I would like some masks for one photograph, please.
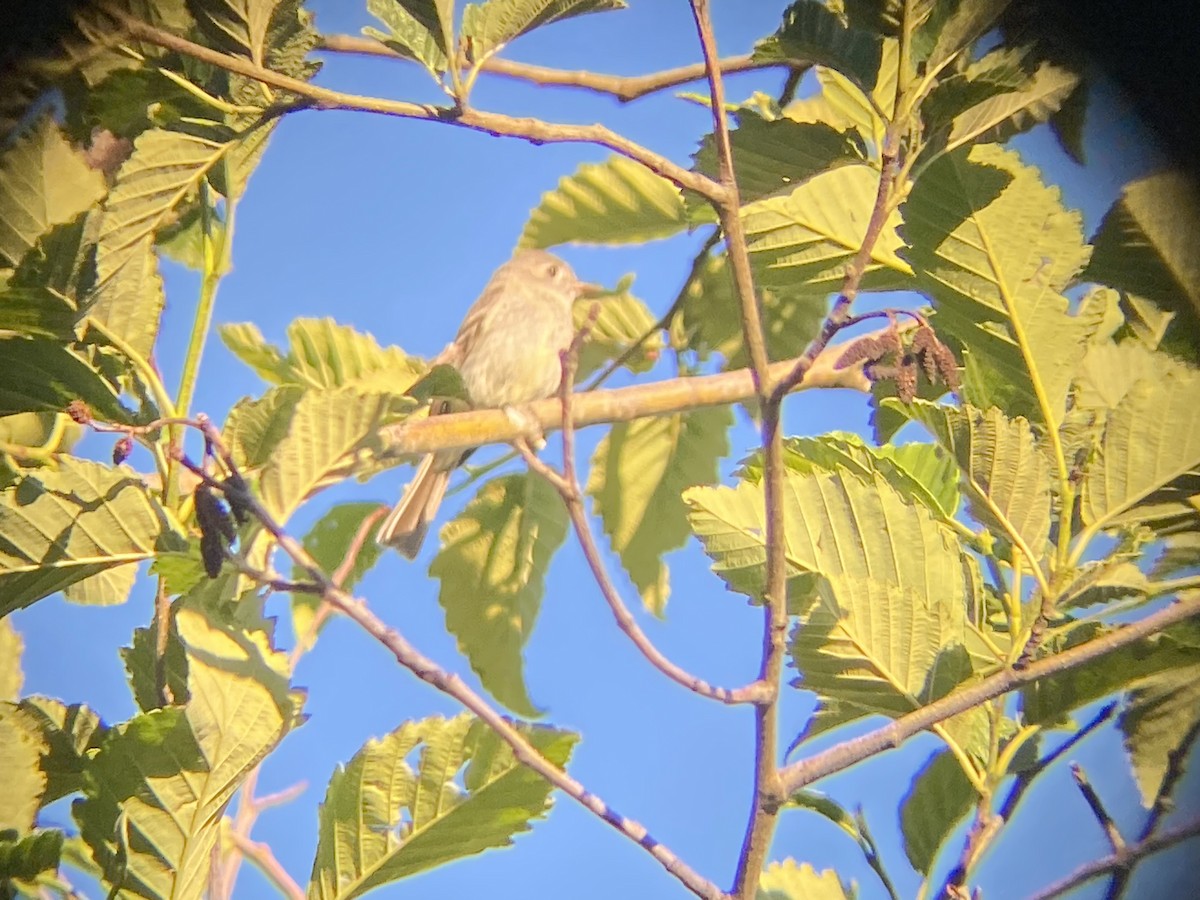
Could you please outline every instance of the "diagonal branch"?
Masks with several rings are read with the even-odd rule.
[[[620,814],[565,771],[545,758],[517,729],[511,722],[458,676],[443,669],[415,648],[397,631],[391,628],[370,610],[365,603],[340,589],[299,542],[284,530],[248,488],[217,429],[205,417],[197,417],[200,427],[232,477],[219,485],[224,492],[237,491],[236,502],[264,526],[276,543],[309,578],[321,587],[323,600],[356,623],[392,653],[396,660],[419,678],[455,700],[481,720],[509,745],[516,759],[644,849],[694,894],[706,900],[725,900],[725,893],[690,867],[671,850],[651,836],[643,825]],[[175,456],[188,465],[181,449],[176,448]]]
[[[1021,669],[1004,669],[868,733],[786,766],[781,772],[784,788],[790,794],[820,779],[844,770],[884,750],[898,747],[909,738],[956,715],[1022,686],[1052,675],[1068,671],[1200,614],[1200,595],[1192,595],[1143,618],[1093,640],[1036,661]]]
[[[1081,885],[1103,874],[1129,870],[1145,857],[1164,850],[1184,841],[1200,836],[1200,818],[1164,831],[1157,835],[1127,846],[1121,850],[1084,865],[1063,879],[1050,885],[1034,896],[1031,900],[1047,900],[1067,894]]]
[[[106,8],[127,30],[130,36],[297,95],[304,99],[290,109],[340,110],[366,112],[455,125],[497,136],[520,138],[535,143],[589,143],[598,145],[638,162],[677,185],[710,199],[724,195],[719,185],[706,176],[689,170],[602,125],[555,124],[532,118],[521,118],[469,108],[448,108],[353,94],[325,88],[275,72],[244,58],[211,49],[145,23],[115,8]]]
[[[579,88],[610,96],[624,104],[654,93],[680,86],[705,77],[706,70],[703,62],[638,76],[608,75],[580,70],[566,70],[490,57],[482,63],[481,69],[485,72],[542,86]],[[332,34],[322,36],[318,49],[333,52],[359,54],[405,60],[409,60],[375,39],[343,34]],[[771,68],[789,68],[794,75],[803,74],[812,64],[798,60],[755,60],[749,53],[720,60],[720,68],[724,75]]]

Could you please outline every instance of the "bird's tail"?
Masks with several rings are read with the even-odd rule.
[[[405,489],[398,504],[392,509],[378,530],[376,540],[378,544],[395,548],[408,559],[416,558],[431,522],[435,516],[446,491],[451,469],[436,465],[436,454],[429,454],[424,458],[413,479]]]

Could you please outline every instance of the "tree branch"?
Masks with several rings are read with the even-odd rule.
[[[755,772],[751,808],[733,885],[733,895],[744,900],[755,894],[785,796],[780,787],[778,764],[778,697],[786,651],[787,612],[784,543],[782,440],[780,416],[782,395],[772,391],[771,373],[759,298],[756,293],[741,215],[741,204],[726,113],[721,69],[707,0],[691,0],[691,8],[704,58],[709,89],[721,192],[708,198],[718,214],[741,313],[743,340],[749,356],[755,392],[760,408],[763,452],[766,522],[766,586],[763,609],[762,655],[758,682],[764,687],[763,697],[755,708]]]
[[[703,62],[638,76],[605,75],[588,71],[572,71],[490,57],[480,66],[483,72],[548,87],[567,87],[583,89],[610,96],[624,104],[654,93],[704,78],[706,70]],[[318,49],[333,52],[367,55],[411,61],[375,39],[341,34],[322,36]],[[723,75],[785,66],[798,76],[811,67],[811,63],[795,60],[755,60],[750,53],[721,60],[720,67]]]
[[[514,445],[530,467],[549,482],[559,491],[581,546],[586,561],[620,629],[651,664],[669,679],[701,696],[731,705],[758,702],[764,689],[762,683],[757,681],[739,688],[731,689],[712,685],[692,674],[673,662],[660,651],[640,627],[611,580],[591,528],[583,502],[576,469],[571,404],[575,395],[571,390],[577,358],[573,349],[564,355],[560,394],[563,453],[563,472],[559,473],[542,461],[521,441]]]
[[[362,602],[339,588],[298,541],[285,531],[250,490],[242,487],[236,500],[273,536],[277,545],[315,582],[321,586],[323,599],[352,620],[392,653],[396,660],[419,678],[455,700],[485,723],[511,748],[516,759],[644,849],[694,894],[706,900],[725,900],[725,893],[686,864],[671,850],[652,837],[644,826],[619,814],[565,771],[545,758],[517,729],[512,723],[457,676],[444,670],[414,647],[397,631],[389,627]],[[197,417],[200,427],[231,474],[244,486],[239,470],[216,428],[204,417]],[[227,481],[220,486],[228,494],[230,487]],[[177,457],[183,459],[182,450],[176,450]]]
[[[1022,686],[1052,675],[1068,671],[1200,614],[1200,594],[1183,599],[1140,620],[1090,641],[1036,661],[1022,669],[1004,669],[862,736],[844,742],[808,758],[786,766],[781,773],[785,789],[790,794],[824,777],[844,770],[884,750],[898,747],[910,737],[967,710]]]
[[[1200,818],[1163,832],[1157,835],[1127,846],[1122,850],[1081,866],[1068,876],[1050,885],[1034,896],[1031,900],[1047,900],[1067,894],[1079,886],[1105,873],[1129,870],[1143,858],[1200,835]]]
[[[685,377],[616,389],[576,393],[572,400],[572,420],[575,427],[665,415],[703,407],[723,405],[753,399],[756,395],[752,373],[741,369],[714,375]],[[521,428],[500,410],[475,410],[406,421],[382,430],[387,455],[409,455],[444,449],[465,449],[495,442],[511,442],[521,435]],[[793,391],[821,387],[842,387],[866,392],[870,385],[859,366],[838,369],[835,364],[850,342],[829,348],[821,353]],[[561,426],[561,402],[556,398],[548,398],[523,407],[546,433]],[[771,365],[770,378],[779,377],[792,369],[792,360]],[[873,337],[876,332],[853,339],[864,340]]]
[[[1114,854],[1120,854],[1126,846],[1123,836],[1095,789],[1078,763],[1072,763],[1070,769],[1074,780],[1090,809],[1100,825],[1106,837]]]
[[[300,96],[307,101],[296,105],[293,109],[340,110],[367,112],[417,120],[452,124],[497,136],[520,138],[535,143],[589,143],[604,147],[638,162],[677,185],[707,198],[719,198],[722,194],[720,186],[706,176],[689,170],[601,125],[555,124],[532,118],[520,118],[468,108],[454,109],[352,94],[328,89],[272,71],[245,58],[216,51],[157,28],[110,7],[107,11],[120,21],[131,36]]]

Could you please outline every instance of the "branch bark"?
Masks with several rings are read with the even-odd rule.
[[[281,110],[285,112],[303,109],[359,111],[454,125],[497,136],[518,138],[535,143],[589,143],[604,147],[638,162],[677,185],[710,199],[720,198],[723,192],[718,184],[706,176],[689,170],[599,124],[585,125],[547,123],[539,119],[515,117],[469,108],[449,108],[352,94],[325,88],[272,71],[245,58],[216,51],[145,23],[118,9],[109,7],[108,12],[126,28],[130,36],[297,95],[306,101]]]
[[[630,420],[749,400],[757,396],[752,372],[742,369],[719,374],[672,379],[617,389],[576,393],[572,400],[572,420],[574,427]],[[475,410],[407,421],[382,430],[387,455],[415,454],[444,449],[464,449],[494,442],[510,442],[520,436],[520,429],[500,410]],[[820,387],[840,387],[863,391],[869,390],[869,383],[859,366],[837,369],[834,365],[848,345],[848,341],[821,353],[794,391]],[[528,411],[544,431],[548,432],[561,426],[561,403],[556,397],[528,404]],[[772,364],[768,377],[780,377],[792,369],[793,361]],[[853,339],[862,340],[872,337],[872,333]]]
[[[1070,670],[1200,614],[1200,595],[1193,595],[1106,635],[1034,662],[1022,669],[1004,669],[862,736],[844,742],[806,759],[788,765],[780,773],[788,795],[820,779],[844,770],[884,750],[895,748],[914,735],[984,702],[1046,677]]]
[[[512,749],[515,758],[622,834],[643,848],[690,891],[705,900],[726,900],[726,893],[691,868],[672,851],[650,835],[645,826],[620,814],[565,771],[544,757],[508,719],[456,675],[445,670],[420,652],[397,631],[389,627],[362,602],[339,588],[298,541],[285,531],[249,489],[242,489],[236,499],[271,535],[276,543],[309,578],[321,587],[323,600],[353,621],[387,649],[399,663],[428,684],[452,698],[485,723]],[[222,462],[241,484],[245,483],[218,430],[205,417],[196,417],[201,429],[218,453]],[[176,456],[205,479],[211,481],[177,449]],[[228,485],[212,482],[213,486],[228,492]]]
[[[704,78],[707,71],[703,62],[638,76],[608,75],[580,70],[565,70],[509,60],[498,57],[492,57],[483,62],[481,68],[484,72],[545,87],[566,87],[583,89],[610,96],[624,104],[652,94]],[[377,40],[353,35],[335,34],[323,36],[318,49],[333,52],[366,55],[410,61]],[[720,60],[720,68],[723,75],[772,68],[788,68],[794,73],[804,73],[812,64],[798,60],[755,60],[749,53]]]

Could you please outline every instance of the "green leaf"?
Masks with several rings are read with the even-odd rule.
[[[953,754],[945,749],[932,754],[914,778],[901,804],[900,819],[905,852],[910,862],[919,873],[928,877],[935,862],[940,847],[969,810],[977,795]]]
[[[971,673],[965,645],[966,635],[965,609],[961,596],[954,596],[954,589],[921,595],[914,590],[867,579],[839,577],[831,578],[818,589],[816,600],[803,614],[791,637],[791,660],[801,677],[793,685],[817,693],[819,706],[802,740],[861,716],[876,714],[897,718],[946,694]]]
[[[1063,210],[1058,189],[1043,186],[1036,169],[1022,164],[1016,154],[990,146],[941,158],[919,178],[905,207],[905,233],[911,245],[909,255],[921,286],[934,300],[938,333],[962,345],[966,366],[965,392],[972,403],[981,408],[997,405],[1008,415],[1057,428],[1065,415],[1067,390],[1097,322],[1092,314],[1069,315],[1067,299],[1061,293],[1087,259],[1079,214]]]
[[[42,744],[41,769],[45,776],[45,789],[39,802],[43,807],[82,788],[82,774],[88,752],[98,746],[107,731],[96,713],[83,704],[66,705],[57,699],[40,696],[32,696],[21,700],[17,714],[31,733],[37,735]]]
[[[880,173],[869,165],[843,165],[816,175],[786,194],[779,194],[745,205],[742,212],[749,249],[762,283],[769,286],[781,285],[794,288],[803,283],[813,292],[827,293],[838,289],[847,263],[860,249],[867,224],[868,212],[874,205]],[[871,288],[902,285],[913,272],[897,251],[904,245],[896,230],[903,223],[899,211],[892,212],[871,252],[864,279]]]
[[[120,565],[152,558],[158,551],[175,548],[181,544],[166,515],[138,478],[125,470],[109,468],[96,463],[66,457],[59,460],[57,469],[43,468],[27,474],[21,481],[0,493],[0,595],[0,615],[22,608],[75,582]]]
[[[310,390],[300,397],[290,418],[287,434],[276,443],[261,471],[260,486],[262,501],[269,512],[280,521],[286,521],[304,501],[321,489],[346,476],[357,452],[366,449],[375,439],[379,429],[390,418],[394,408],[394,398],[386,394],[364,393],[353,387],[336,390]]]
[[[840,467],[830,471],[786,472],[784,493],[785,555],[792,574],[807,572],[829,578],[869,581],[895,586],[928,604],[931,599],[963,607],[966,589],[959,546],[954,533],[925,504],[897,489],[879,471],[860,476]],[[713,568],[733,589],[757,598],[761,594],[765,551],[765,526],[762,486],[744,481],[736,487],[696,487],[684,492],[692,528],[714,563]]]
[[[742,109],[734,114],[739,126],[730,133],[736,179],[742,204],[747,203],[790,188],[839,164],[862,161],[859,145],[846,133],[824,123],[797,122],[789,118],[766,119],[752,110]],[[714,137],[709,133],[694,156],[694,169],[713,178],[719,177]]]
[[[79,605],[92,606],[107,606],[123,604],[129,597],[136,580],[140,563],[128,563],[123,565],[119,565],[83,579],[64,588],[63,595],[66,600]]]
[[[754,55],[756,59],[795,59],[833,68],[849,77],[865,91],[875,85],[880,69],[883,41],[878,35],[843,24],[833,12],[814,0],[802,0],[793,4],[785,11],[782,24],[774,35],[761,41],[755,46]]]
[[[1134,384],[1109,415],[1101,441],[1099,457],[1086,473],[1082,491],[1081,517],[1090,528],[1098,529],[1150,498],[1153,493],[1200,466],[1200,414],[1194,401],[1200,385],[1200,373],[1176,369]]]
[[[819,471],[834,472],[841,466],[865,478],[877,472],[909,500],[922,503],[946,521],[953,519],[959,500],[957,484],[958,472],[953,458],[935,445],[926,443],[872,447],[855,433],[831,432],[816,438],[792,437],[784,441],[784,464],[792,471],[803,474]],[[755,483],[762,482],[763,458],[760,450],[743,461],[739,476]]]
[[[1067,716],[1074,710],[1127,688],[1138,679],[1191,666],[1196,663],[1196,650],[1168,632],[1129,645],[1069,671],[1044,678],[1022,689],[1021,698],[1024,724],[1055,728],[1072,727]],[[1102,635],[1108,630],[1094,622],[1072,628],[1064,639],[1052,635],[1046,646],[1047,652],[1058,652]]]
[[[375,888],[487,849],[511,845],[514,835],[529,830],[532,821],[545,815],[550,805],[551,785],[517,760],[508,745],[476,719],[463,715],[448,720],[437,717],[406,723],[384,737],[367,742],[344,769],[340,767],[332,777],[320,812],[319,841],[308,891],[309,900],[350,900]],[[559,767],[566,765],[578,736],[546,727],[519,726],[524,735],[543,756]],[[419,748],[420,756],[415,772],[407,760]]]
[[[292,385],[269,389],[259,400],[244,398],[238,401],[230,412],[222,432],[235,462],[246,469],[257,469],[270,461],[276,448],[288,433],[296,407],[304,393],[303,389]]]
[[[74,816],[108,884],[120,883],[123,895],[150,898],[200,898],[206,889],[211,858],[225,807],[248,772],[283,738],[295,719],[298,705],[288,686],[286,657],[272,649],[265,633],[217,626],[193,608],[178,609],[175,622],[188,653],[188,704],[144,713],[110,731],[85,769],[85,797],[73,805]]]
[[[576,302],[573,307],[574,324],[577,332],[589,318],[593,304],[598,304],[599,311],[591,326],[587,339],[580,350],[576,376],[577,381],[598,368],[606,362],[620,357],[640,339],[640,348],[623,363],[624,367],[635,373],[643,373],[650,370],[657,360],[665,344],[661,331],[651,331],[657,321],[643,301],[625,291],[596,300],[584,300]]]
[[[557,188],[543,194],[538,207],[532,210],[517,246],[544,248],[566,243],[593,244],[617,244],[640,243],[673,235],[688,227],[689,222],[681,192],[675,185],[636,162],[615,154],[603,163],[581,165],[574,174],[561,178]]]
[[[315,319],[299,318],[288,326],[288,351],[286,355],[266,340],[255,325],[248,323],[221,325],[218,331],[226,346],[268,383],[326,389],[353,386],[369,391],[402,395],[424,374],[425,365],[396,347],[382,348],[371,335],[337,323],[330,318]]]
[[[27,336],[51,338],[63,343],[74,338],[75,310],[54,293],[43,287],[15,287],[10,284],[0,287],[0,332],[8,331]]]
[[[54,226],[69,222],[98,202],[104,195],[106,188],[102,173],[89,168],[82,153],[74,149],[62,135],[51,116],[47,115],[0,156],[0,266],[15,267],[38,240]]]
[[[40,737],[22,717],[19,707],[13,703],[0,701],[0,771],[4,772],[4,791],[0,793],[0,833],[9,828],[23,834],[32,828],[46,787],[46,776],[40,767],[40,758],[45,746]]]
[[[1190,340],[1194,347],[1200,322],[1200,262],[1193,251],[1200,241],[1200,216],[1195,199],[1198,187],[1184,172],[1168,170],[1126,184],[1121,196],[1108,211],[1093,239],[1094,251],[1083,277],[1141,297],[1179,317],[1171,333]]]
[[[755,900],[849,900],[857,895],[853,885],[844,884],[834,870],[828,869],[818,872],[808,863],[797,863],[790,858],[782,861],[769,863],[763,868]]]
[[[824,123],[840,131],[855,131],[876,162],[880,159],[886,126],[878,110],[891,111],[894,105],[899,56],[897,40],[884,40],[882,50],[880,73],[869,93],[835,69],[817,66],[815,71],[819,92],[792,102],[782,111],[786,117],[798,122]]]
[[[1129,695],[1129,701],[1118,721],[1144,806],[1149,807],[1153,804],[1171,767],[1179,764],[1178,756],[1194,741],[1200,725],[1200,654],[1195,654],[1196,660],[1192,665],[1174,668],[1138,681]]]
[[[172,620],[169,626],[165,651],[160,662],[157,644],[158,623],[155,619],[149,627],[135,628],[130,646],[122,647],[120,651],[133,697],[142,713],[162,708],[168,704],[185,704],[189,696],[187,683],[188,669],[186,651]],[[212,583],[198,566],[199,576],[194,585],[208,585]],[[163,681],[167,690],[164,697]]]
[[[720,252],[701,262],[700,274],[687,285],[682,307],[682,326],[689,348],[703,355],[714,352],[723,355],[725,370],[749,366],[748,354],[744,348],[740,309],[726,255]],[[773,359],[788,359],[799,355],[817,333],[826,308],[825,290],[801,287],[795,288],[785,284],[763,288],[760,283],[758,290],[769,357]]]
[[[480,61],[494,54],[516,38],[537,28],[557,21],[588,13],[627,8],[625,0],[485,0],[478,4],[468,4],[464,10],[462,26],[462,38],[470,43],[474,60]]]
[[[995,407],[982,411],[969,406],[959,408],[919,401],[904,407],[894,401],[888,401],[889,406],[907,413],[909,417],[925,425],[941,446],[954,456],[966,480],[972,516],[981,523],[1013,540],[1019,537],[1039,558],[1045,549],[1051,522],[1051,480],[1047,458],[1027,421],[1021,417],[1010,419]]]
[[[532,473],[506,476],[487,481],[460,515],[441,528],[441,550],[430,565],[430,575],[440,580],[439,601],[446,614],[446,623],[485,688],[505,706],[525,716],[540,714],[529,698],[523,679],[522,650],[532,631],[542,600],[545,576],[552,555],[566,538],[567,518],[558,493],[541,477]]]
[[[971,144],[1001,143],[1047,120],[1061,108],[1080,83],[1080,75],[1070,70],[1044,61],[1025,82],[1016,90],[994,95],[956,115],[951,123],[943,152],[949,152]]]
[[[112,386],[94,369],[68,348],[56,341],[45,339],[0,338],[0,356],[5,360],[5,376],[0,385],[0,417],[22,412],[62,412],[74,400],[82,400],[100,417],[107,421],[127,424],[131,415],[120,403]]]
[[[727,433],[733,422],[729,409],[716,407],[677,415],[617,423],[601,441],[594,454],[586,490],[593,498],[605,531],[648,610],[659,616],[663,615],[669,593],[668,569],[661,558],[668,552],[683,546],[690,532],[682,493],[688,487],[716,482],[718,475],[717,462],[729,452]]]
[[[371,502],[340,503],[326,512],[310,530],[303,540],[303,547],[326,573],[333,573],[342,565],[365,519],[381,510],[380,504]],[[291,597],[293,630],[297,645],[310,634],[314,615],[322,600],[315,594],[295,593]],[[353,564],[340,581],[340,587],[349,592],[375,564],[383,551],[370,535],[357,551]],[[294,580],[308,580],[308,575],[299,567],[294,565],[292,575]]]
[[[11,888],[11,880],[32,881],[45,872],[52,872],[58,868],[64,840],[64,832],[54,829],[35,829],[29,833],[11,839],[6,836],[0,837],[0,885]]]
[[[950,59],[969,47],[990,28],[1008,5],[1009,0],[961,0],[954,4],[943,2],[936,5],[933,13],[921,29],[932,32],[933,47],[925,60],[927,69],[935,69],[942,66]]]
[[[442,48],[441,28],[432,31],[404,7],[400,0],[367,0],[367,11],[386,27],[387,33],[372,27],[363,27],[363,33],[378,40],[400,55],[420,63],[436,80],[447,67],[447,57]]]
[[[10,618],[0,619],[0,701],[16,701],[20,695],[24,680],[21,662],[24,645],[21,635],[14,627]]]
[[[224,159],[231,143],[155,128],[138,136],[132,156],[125,162],[106,201],[100,223],[96,257],[97,285],[89,315],[120,337],[145,358],[149,358],[157,334],[163,298],[153,241],[156,233],[174,223],[181,207],[196,196],[201,184]]]
[[[290,12],[294,20],[296,3],[285,0],[188,0],[187,4],[201,32],[213,48],[232,54],[246,57],[259,66],[270,67],[272,46],[282,37],[278,33],[282,19]]]
[[[1146,597],[1150,586],[1149,579],[1133,562],[1119,556],[1108,559],[1089,562],[1080,567],[1063,589],[1057,605],[1059,609],[1082,608],[1132,596]]]

